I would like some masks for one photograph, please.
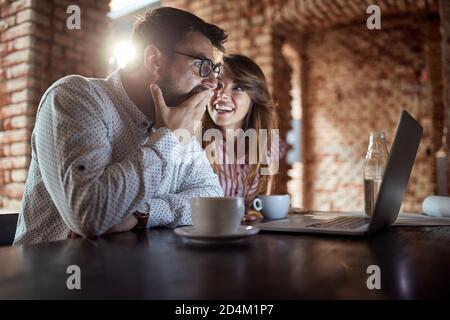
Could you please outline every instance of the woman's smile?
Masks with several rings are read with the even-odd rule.
[[[235,111],[235,107],[234,107],[229,103],[227,103],[222,101],[218,101],[213,104],[213,116],[218,119],[223,119],[223,120],[231,118],[234,115]]]

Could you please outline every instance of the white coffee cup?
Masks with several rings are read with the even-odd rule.
[[[263,212],[262,213],[265,219],[280,219],[284,218],[288,215],[290,204],[290,198],[288,194],[284,194],[282,195],[260,195],[256,197],[253,201],[253,206],[255,210]]]
[[[196,231],[203,234],[212,234],[216,235],[225,234],[230,234],[236,232],[242,220],[245,210],[244,198],[239,197],[200,197],[191,199],[191,208],[193,225]]]

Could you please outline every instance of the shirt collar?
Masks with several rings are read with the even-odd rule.
[[[154,122],[154,119],[149,119],[132,101],[127,94],[124,88],[121,77],[121,73],[124,68],[119,68],[110,74],[106,79],[106,81],[112,90],[117,96],[121,103],[126,107],[129,114],[132,118],[136,125],[143,130],[147,130],[151,127]]]

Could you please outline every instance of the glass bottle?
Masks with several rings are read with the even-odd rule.
[[[364,163],[364,192],[365,212],[367,216],[371,217],[373,212],[378,193],[389,156],[385,140],[384,132],[371,132],[370,135],[368,148]]]

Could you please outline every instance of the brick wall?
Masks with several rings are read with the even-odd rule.
[[[0,0],[0,151],[0,207],[17,211],[22,195],[31,153],[30,146],[31,131],[34,125],[36,109],[43,93],[52,82],[65,75],[76,73],[87,76],[105,76],[105,59],[102,55],[102,41],[108,28],[106,14],[109,10],[109,0],[84,1],[64,0]],[[66,19],[70,16],[66,12],[67,7],[74,4],[81,8],[81,29],[70,30],[66,28]]]
[[[365,25],[368,2],[363,0],[343,0],[329,1],[295,0],[228,1],[218,0],[164,0],[163,4],[186,9],[209,21],[220,25],[229,31],[230,39],[227,45],[227,52],[237,51],[254,58],[262,67],[269,79],[272,91],[279,103],[282,133],[288,131],[293,88],[291,80],[293,67],[283,54],[282,49],[284,43],[289,42],[297,48],[302,59],[301,78],[302,104],[299,108],[302,112],[305,162],[293,168],[304,172],[292,175],[303,178],[303,206],[315,209],[358,210],[363,209],[362,160],[367,149],[369,131],[374,130],[385,130],[390,145],[401,108],[405,108],[421,121],[425,132],[406,196],[403,209],[418,211],[423,198],[435,191],[434,154],[443,118],[438,106],[443,103],[438,88],[432,90],[433,85],[439,86],[440,76],[435,76],[440,60],[439,54],[440,50],[439,38],[434,35],[439,32],[438,0],[408,1],[386,0],[369,2],[380,6],[382,14],[382,31],[369,31]],[[289,184],[291,194],[302,192],[298,182]],[[288,180],[284,166],[284,179]],[[284,184],[279,186],[281,191],[285,188]]]
[[[443,91],[443,100],[442,104],[446,110],[446,114],[443,115],[446,117],[447,131],[447,145],[450,145],[450,1],[446,0],[439,0],[439,4],[441,19],[441,29],[442,38],[441,42],[442,46],[442,60],[441,67],[442,65]],[[448,193],[450,194],[450,179],[447,180]],[[447,165],[447,173],[450,177],[450,165]],[[447,151],[447,157],[450,157],[448,150]]]
[[[360,25],[338,28],[331,30],[310,33],[304,44],[306,61],[308,65],[306,96],[306,122],[307,156],[305,166],[307,183],[306,206],[326,210],[359,210],[363,208],[363,192],[362,183],[363,161],[368,145],[368,136],[371,130],[386,132],[388,147],[392,142],[401,109],[407,109],[424,126],[424,133],[405,198],[404,211],[419,211],[421,201],[428,195],[434,193],[434,153],[437,149],[433,142],[433,116],[429,82],[422,78],[426,69],[424,23],[419,19],[406,18],[402,21],[396,18],[394,27],[386,26],[381,30],[370,34],[364,25]]]

